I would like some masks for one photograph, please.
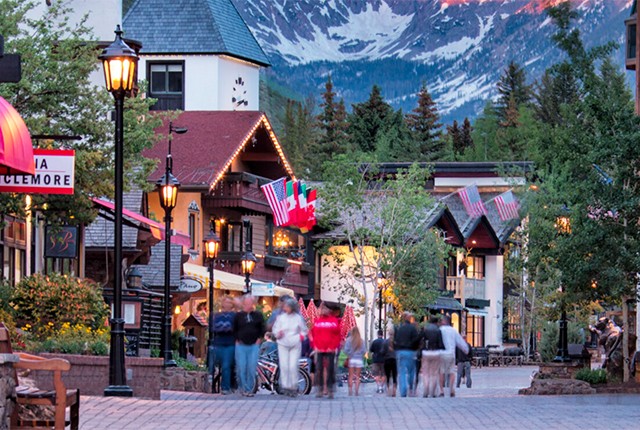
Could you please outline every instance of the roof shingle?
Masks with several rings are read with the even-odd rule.
[[[230,0],[137,0],[131,7],[123,19],[123,25],[126,32],[125,37],[142,42],[141,54],[225,54],[264,66],[270,66],[269,60],[233,4]]]

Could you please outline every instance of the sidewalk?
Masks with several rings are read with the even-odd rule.
[[[460,388],[456,398],[427,399],[419,398],[390,398],[376,394],[374,384],[363,384],[363,392],[361,397],[347,397],[345,386],[339,391],[335,400],[317,399],[313,396],[303,396],[297,399],[261,393],[254,398],[193,393],[163,392],[163,401],[132,399],[95,397],[82,397],[81,428],[87,430],[121,430],[252,429],[296,429],[419,429],[476,429],[480,428],[503,429],[571,429],[602,428],[630,429],[637,428],[640,417],[640,396],[532,397],[517,395],[517,389],[528,384],[528,377],[535,368],[527,367],[473,369],[474,385],[472,389]]]

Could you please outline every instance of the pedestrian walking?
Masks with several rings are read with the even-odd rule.
[[[402,324],[396,331],[394,339],[394,347],[396,354],[398,372],[400,396],[405,397],[409,394],[413,394],[415,389],[415,359],[420,339],[420,335],[413,323],[413,315],[406,311],[402,316]]]
[[[424,393],[423,394],[424,397],[437,397],[436,389],[439,385],[441,362],[441,356],[444,351],[444,346],[441,332],[438,326],[439,319],[435,316],[430,318],[423,331],[424,345],[422,352],[422,376]]]
[[[211,347],[209,349],[210,358],[209,363],[209,372],[213,377],[214,369],[218,365],[221,373],[220,390],[223,395],[230,394],[231,389],[235,350],[234,322],[235,314],[235,304],[232,298],[228,296],[224,296],[220,303],[221,310],[213,315],[213,339]]]
[[[385,380],[384,365],[385,357],[383,331],[378,329],[377,335],[378,335],[377,339],[373,340],[368,351],[372,354],[372,371],[377,388],[376,393],[384,393]]]
[[[394,334],[393,331],[389,331],[386,339],[383,344],[384,366],[385,379],[386,381],[387,395],[394,398],[396,394],[398,376],[396,355],[393,338]]]
[[[277,318],[273,326],[273,332],[277,338],[280,375],[280,386],[284,394],[294,398],[298,393],[298,376],[299,360],[301,356],[301,351],[302,339],[307,335],[308,329],[306,323],[300,314],[298,304],[293,298],[290,297],[283,302],[282,311]]]
[[[364,366],[364,357],[366,350],[363,339],[357,326],[352,328],[349,336],[345,342],[344,351],[347,356],[348,366],[348,388],[349,396],[354,394],[353,388],[355,387],[355,396],[359,396],[359,392],[361,371]]]
[[[320,316],[316,318],[309,334],[310,341],[314,350],[315,360],[315,370],[316,372],[314,380],[316,387],[316,397],[321,397],[326,394],[329,398],[333,398],[335,387],[335,368],[336,354],[340,347],[341,338],[340,333],[340,320],[335,314],[338,307],[332,304],[323,302],[320,307]]]
[[[468,353],[464,353],[460,348],[456,348],[457,377],[456,384],[456,388],[459,388],[463,377],[465,378],[467,388],[472,388],[471,369],[471,347],[468,342],[465,341],[469,349]]]
[[[465,354],[469,352],[468,344],[464,340],[460,334],[451,326],[451,321],[450,316],[446,315],[441,318],[440,325],[440,329],[444,346],[444,350],[441,356],[441,370],[440,381],[441,392],[440,396],[444,397],[444,387],[446,379],[450,388],[450,396],[455,398],[455,391],[454,382],[456,374],[455,359],[455,354],[456,348],[460,348]]]
[[[242,395],[249,397],[254,397],[253,389],[256,382],[256,372],[258,360],[259,344],[265,333],[265,322],[262,313],[255,310],[255,298],[250,295],[244,295],[241,301],[242,305],[242,311],[236,313],[234,320],[234,330],[236,342],[235,351],[235,356],[239,388]]]

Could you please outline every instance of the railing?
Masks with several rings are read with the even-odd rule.
[[[477,279],[462,277],[447,277],[446,283],[447,291],[454,291],[454,297],[461,299],[463,298],[468,299],[470,298],[485,299],[485,279]]]

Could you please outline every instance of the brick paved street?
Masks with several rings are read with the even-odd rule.
[[[473,389],[460,388],[457,398],[432,399],[412,398],[389,398],[375,394],[373,384],[366,384],[362,397],[348,397],[343,386],[335,400],[317,400],[313,396],[291,399],[265,394],[249,399],[239,397],[189,393],[164,392],[162,401],[95,397],[84,397],[81,416],[83,430],[104,429],[163,429],[312,429],[481,429],[582,429],[593,428],[640,429],[640,396],[590,396],[534,397],[517,396],[517,388],[527,385],[533,368],[516,368],[495,368],[474,370],[474,385]]]

